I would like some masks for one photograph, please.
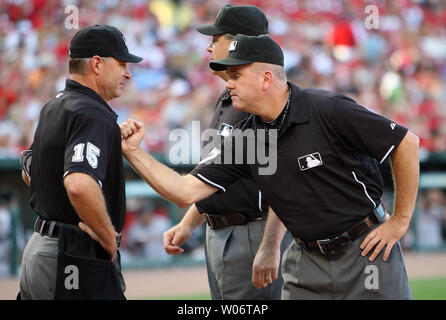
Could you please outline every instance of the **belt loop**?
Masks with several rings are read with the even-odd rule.
[[[50,224],[48,234],[49,237],[53,237],[53,233],[56,223],[55,221],[51,221]]]
[[[38,230],[36,230],[37,226],[37,225],[40,219],[40,217],[38,217],[35,222],[34,225],[33,230],[36,231]]]
[[[213,222],[211,216],[205,213],[205,217],[210,228],[213,229]]]
[[[42,219],[41,221],[42,221],[41,225],[40,226],[39,232],[42,236],[43,229],[46,222],[47,221]]]
[[[122,236],[120,232],[116,238],[117,244],[118,249],[120,247]]]

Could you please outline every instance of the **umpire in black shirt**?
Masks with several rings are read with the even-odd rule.
[[[95,25],[79,30],[71,40],[69,65],[70,79],[66,81],[66,88],[43,106],[32,146],[32,164],[28,175],[23,175],[31,190],[31,206],[38,216],[33,234],[27,244],[24,252],[20,284],[21,299],[124,299],[125,284],[121,274],[118,248],[120,237],[119,233],[123,227],[125,218],[125,185],[121,146],[121,136],[116,115],[107,102],[120,96],[126,82],[132,77],[127,67],[128,62],[138,63],[143,59],[129,53],[122,33],[114,27],[103,25]],[[96,242],[77,227],[80,221],[85,222],[97,235]]]
[[[279,268],[280,259],[274,260],[275,255],[280,257],[279,246],[275,246],[276,252],[268,258],[271,262],[257,259],[263,268],[268,268],[270,264],[273,269],[269,286],[257,290],[253,283],[253,272],[255,278],[256,274],[253,270],[253,262],[263,237],[268,211],[268,207],[259,189],[251,179],[241,179],[235,183],[225,193],[215,194],[208,198],[195,203],[187,212],[179,224],[166,231],[164,235],[164,244],[166,252],[170,254],[179,254],[184,250],[180,247],[190,236],[193,230],[207,220],[205,249],[207,270],[211,295],[213,299],[221,300],[260,299],[280,299],[281,289],[283,282]],[[240,6],[226,5],[219,13],[214,24],[198,26],[197,30],[201,33],[213,37],[207,48],[212,60],[225,58],[233,38],[238,33],[249,35],[259,35],[268,33],[268,20],[262,11],[255,6]],[[233,108],[229,90],[224,90],[217,102],[210,126],[221,139],[213,139],[204,148],[209,150],[219,145],[221,140],[230,135],[234,127],[241,121],[247,118],[250,114]],[[227,76],[225,71],[217,72],[210,70],[226,82]],[[288,244],[285,240],[282,246],[283,251]],[[263,279],[267,275],[258,275]]]
[[[417,194],[419,171],[418,149],[419,139],[405,128],[390,120],[368,110],[344,95],[322,90],[301,88],[287,81],[283,68],[284,59],[281,48],[268,36],[251,37],[237,34],[227,58],[211,62],[210,66],[215,70],[227,70],[229,78],[226,88],[230,90],[234,108],[252,113],[247,120],[239,124],[240,131],[234,130],[233,136],[252,131],[246,142],[259,146],[272,143],[277,151],[277,171],[266,174],[257,153],[253,161],[245,161],[250,156],[245,147],[241,158],[234,146],[229,147],[230,136],[221,146],[224,159],[218,159],[218,152],[213,154],[218,161],[209,160],[196,167],[190,175],[180,176],[153,159],[138,147],[144,131],[142,125],[130,119],[124,124],[130,128],[123,131],[126,158],[155,190],[167,199],[181,205],[197,201],[217,191],[224,192],[239,178],[252,177],[270,205],[295,239],[284,254],[282,266],[284,281],[282,299],[412,299],[399,240],[408,229]],[[393,214],[387,221],[381,203],[383,184],[378,165],[390,157],[395,185],[395,201]],[[246,159],[241,163],[234,158]],[[264,131],[269,132],[265,141]]]

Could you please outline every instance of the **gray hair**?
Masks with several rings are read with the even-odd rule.
[[[267,70],[271,72],[275,78],[279,79],[278,80],[286,82],[287,81],[287,77],[283,66],[278,65],[274,64],[264,63],[254,63],[254,68],[256,72],[263,72]]]
[[[69,73],[71,74],[75,74],[86,75],[88,65],[90,62],[92,58],[88,58],[70,58],[69,61]],[[103,57],[101,57],[104,62],[108,59],[104,57]]]
[[[85,75],[87,70],[87,67],[91,60],[91,58],[70,58],[69,61],[69,73],[72,74],[78,74]]]
[[[222,35],[224,36],[223,37],[229,40],[234,40],[232,39],[236,36],[234,34],[226,33]],[[266,35],[266,36],[269,34],[263,34],[261,35]],[[258,36],[260,36],[259,34]]]
[[[232,39],[236,36],[235,35],[228,33],[227,33],[223,34],[223,36],[224,38],[230,40],[234,40]]]

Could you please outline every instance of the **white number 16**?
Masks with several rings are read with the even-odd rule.
[[[95,169],[97,168],[98,164],[98,158],[100,155],[100,149],[96,147],[96,146],[89,142],[87,142],[86,155],[87,160],[91,167]],[[85,143],[81,143],[74,146],[74,154],[72,158],[73,163],[74,162],[82,162],[84,159],[84,149]]]

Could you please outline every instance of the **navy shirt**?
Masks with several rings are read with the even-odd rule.
[[[120,129],[116,121],[117,116],[110,107],[95,91],[72,80],[67,80],[65,90],[61,91],[42,108],[32,147],[33,155],[31,173],[31,205],[35,212],[42,218],[72,224],[76,224],[81,220],[70,202],[63,181],[65,176],[70,173],[79,172],[87,174],[94,178],[102,189],[109,215],[117,232],[121,231],[125,218],[125,186],[122,156]]]
[[[197,166],[191,173],[197,178],[223,192],[233,183],[242,177],[250,177],[257,183],[266,200],[293,236],[309,241],[336,236],[349,229],[368,215],[378,205],[383,192],[383,181],[378,167],[395,149],[406,134],[407,129],[359,105],[344,95],[322,90],[301,88],[289,83],[291,94],[287,121],[277,140],[277,171],[271,175],[259,175],[259,160],[252,164],[243,163],[239,164],[218,164],[212,159]],[[242,131],[264,129],[265,125],[259,116],[252,115],[238,126]],[[223,150],[227,143],[222,143]]]
[[[200,213],[206,213],[215,215],[233,213],[244,213],[261,212],[267,210],[267,205],[264,200],[262,194],[256,184],[250,179],[243,178],[234,182],[228,190],[224,193],[216,193],[207,198],[197,202],[195,205]],[[225,137],[231,134],[233,129],[238,123],[247,118],[250,114],[233,108],[229,90],[225,90],[219,98],[215,110],[213,118],[210,124],[210,128],[215,129],[222,139]],[[211,149],[219,145],[221,140],[211,140],[205,147]]]

